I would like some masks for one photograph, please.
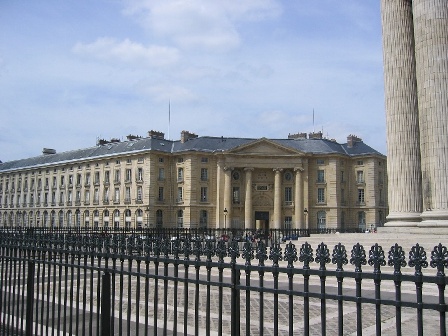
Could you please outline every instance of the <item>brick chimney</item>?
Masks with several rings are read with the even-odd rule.
[[[148,136],[149,138],[158,139],[164,140],[164,133],[162,132],[151,130],[152,131],[148,131]]]
[[[187,141],[191,139],[196,138],[199,136],[195,134],[188,131],[183,130],[181,133],[181,143],[185,143]]]
[[[354,135],[349,135],[347,138],[347,147],[352,149],[357,142],[362,142],[362,139]]]
[[[323,134],[320,130],[319,132],[313,132],[309,133],[309,139],[321,139],[323,138]]]

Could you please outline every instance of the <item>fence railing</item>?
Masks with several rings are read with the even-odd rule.
[[[448,265],[448,249],[440,244],[431,251],[429,262],[425,250],[417,244],[410,249],[407,258],[404,249],[396,244],[386,251],[376,243],[367,250],[358,243],[348,252],[343,244],[336,244],[331,252],[325,243],[319,244],[315,250],[306,242],[297,247],[291,240],[284,243],[271,232],[269,239],[241,239],[236,235],[230,237],[187,234],[165,230],[143,234],[129,233],[54,231],[10,231],[0,231],[0,323],[3,334],[46,335],[60,334],[87,335],[193,335],[332,335],[361,334],[365,331],[378,335],[382,333],[407,334],[446,334],[445,269]],[[429,265],[434,271],[423,272]]]

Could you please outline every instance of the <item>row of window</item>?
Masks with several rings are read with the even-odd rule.
[[[58,204],[59,206],[68,205],[72,205],[73,202],[78,203],[84,202],[85,205],[90,204],[91,198],[91,192],[88,188],[83,194],[80,189],[75,191],[69,190],[67,191],[63,190],[58,193],[55,191],[51,192],[37,192],[37,195],[31,194],[16,194],[14,200],[14,196],[4,195],[4,202],[2,202],[2,195],[0,195],[0,208],[3,203],[3,207],[13,207],[38,206],[42,204],[46,206],[50,204],[54,206]],[[120,203],[122,195],[121,194],[121,187],[115,187],[112,195],[110,187],[104,186],[102,201],[106,203],[112,201],[115,203]],[[129,204],[132,200],[131,187],[124,187],[124,202]],[[138,185],[136,189],[135,200],[137,202],[143,202],[143,187]],[[98,204],[100,200],[100,192],[98,187],[93,190],[93,200],[94,204]]]
[[[91,186],[91,173],[87,171],[84,175],[80,173],[75,175],[71,174],[67,176],[63,175],[59,177],[59,186],[57,183],[57,177],[53,175],[51,187],[53,189],[60,188],[65,188],[67,185],[71,187],[74,186],[81,187],[82,185],[87,186]],[[28,187],[32,190],[34,190],[36,186],[39,191],[43,188],[47,190],[50,189],[50,177],[43,178],[37,178],[37,183],[35,183],[35,179],[31,179],[28,186],[28,179],[24,178],[22,186],[22,180],[17,180],[17,190],[14,178],[11,182],[7,180],[5,182],[5,191],[24,191],[28,191]],[[126,183],[132,183],[133,173],[133,169],[125,169],[124,182]],[[113,183],[121,183],[122,175],[120,169],[114,170]],[[136,174],[135,178],[137,182],[143,182],[143,168],[137,168]],[[111,171],[107,170],[104,173],[103,183],[108,184],[111,182]],[[100,185],[100,172],[98,171],[93,174],[93,181],[94,185]],[[2,192],[2,184],[0,184],[0,192]]]
[[[111,213],[108,209],[102,211],[100,218],[100,211],[96,210],[92,211],[86,210],[82,213],[78,210],[74,212],[70,210],[65,212],[61,210],[57,212],[54,210],[50,212],[44,210],[41,214],[38,210],[34,215],[33,211],[28,212],[4,213],[0,218],[3,226],[12,226],[31,227],[35,226],[54,227],[90,226],[97,227],[123,227],[122,223],[124,223],[124,227],[129,228],[132,226],[131,210],[125,210],[123,218],[118,208]],[[209,214],[207,210],[200,210],[199,215],[199,227],[207,227],[209,220]],[[144,226],[144,218],[142,209],[135,210],[135,227],[140,228]],[[156,212],[156,227],[162,227],[164,223],[164,211],[159,208]],[[176,214],[177,216],[176,222],[178,227],[183,227],[184,221],[184,210],[178,210]],[[148,217],[145,226],[149,221]]]

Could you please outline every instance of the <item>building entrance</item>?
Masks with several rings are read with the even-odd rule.
[[[267,211],[255,211],[255,215],[256,227],[257,230],[269,230],[269,212]]]

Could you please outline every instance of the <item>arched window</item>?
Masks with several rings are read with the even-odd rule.
[[[40,213],[40,211],[37,211],[36,214],[36,227],[39,227],[41,222]]]
[[[131,210],[127,209],[125,211],[125,226],[128,230],[131,226]]]
[[[58,215],[59,219],[58,217],[58,223],[59,227],[63,227],[64,225],[64,215],[62,210],[60,210]]]
[[[43,226],[46,227],[48,226],[49,219],[48,212],[46,211],[44,211],[43,216]]]
[[[99,227],[99,212],[98,210],[94,210],[93,215],[93,217],[94,227],[97,228]]]
[[[84,225],[85,227],[89,227],[90,221],[90,217],[89,212],[90,211],[86,210],[84,212]]]
[[[75,215],[75,224],[78,229],[81,225],[81,214],[79,210],[76,210]]]
[[[114,228],[119,228],[120,226],[120,212],[118,209],[114,211]]]
[[[317,216],[317,228],[320,229],[326,229],[326,212],[324,211],[318,211]]]
[[[156,227],[160,228],[163,227],[163,211],[159,209],[159,210],[156,211]]]
[[[103,226],[105,227],[109,227],[109,212],[106,208],[106,210],[104,210],[103,215]]]
[[[139,209],[137,209],[136,212],[136,228],[142,228],[143,226],[143,210]]]
[[[182,228],[183,226],[183,210],[178,210],[177,213],[177,227]]]
[[[28,225],[29,227],[33,226],[34,215],[33,211],[31,211],[29,212]]]
[[[199,220],[200,220],[199,226],[202,228],[206,228],[208,223],[208,212],[205,210],[201,210],[200,212],[200,216]]]
[[[363,231],[367,230],[366,229],[366,215],[364,211],[359,211],[358,214],[358,228]]]
[[[56,225],[56,214],[54,210],[53,210],[50,215],[50,223],[51,227],[55,227]]]
[[[68,212],[67,210],[67,225],[68,227],[72,227],[73,223],[72,213],[70,209]]]

